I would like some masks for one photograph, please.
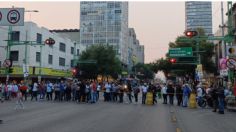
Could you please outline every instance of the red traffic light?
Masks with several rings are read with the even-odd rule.
[[[198,32],[196,31],[186,31],[185,34],[185,36],[190,37],[190,38],[198,35]]]
[[[51,45],[55,44],[55,40],[51,38],[45,40],[45,44]]]
[[[76,75],[77,74],[77,70],[78,69],[74,68],[71,70],[73,75]]]
[[[178,61],[174,58],[171,58],[170,61],[172,63],[176,63]]]

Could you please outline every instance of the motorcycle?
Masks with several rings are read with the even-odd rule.
[[[202,107],[203,108],[207,107],[205,106],[213,107],[213,103],[212,99],[210,95],[204,95],[200,100],[197,96],[197,102],[198,106]]]

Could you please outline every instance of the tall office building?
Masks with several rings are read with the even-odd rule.
[[[117,55],[124,64],[128,64],[128,35],[129,31],[128,26],[128,2],[110,1],[85,1],[87,2],[83,1],[80,4],[80,43],[87,46],[94,44],[108,44],[114,46],[114,47],[116,51]]]
[[[211,34],[212,34],[212,2],[202,1],[189,1],[185,2],[185,28],[186,30],[189,29],[203,28],[205,31],[206,35]]]

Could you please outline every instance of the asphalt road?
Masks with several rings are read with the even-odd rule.
[[[14,101],[0,103],[0,117],[3,121],[3,124],[0,124],[0,131],[3,132],[177,132],[200,132],[198,131],[207,132],[236,132],[236,113],[232,112],[226,112],[225,115],[221,115],[214,113],[209,109],[192,109],[175,106],[161,104],[161,100],[156,106],[150,106],[139,104],[127,104],[111,103],[100,101],[95,104],[79,104],[72,102],[51,102],[43,101],[33,102],[29,101],[25,102],[25,110],[14,110]]]

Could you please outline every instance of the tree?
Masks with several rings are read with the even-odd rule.
[[[115,78],[117,78],[119,73],[121,72],[121,64],[120,60],[116,57],[116,54],[112,46],[106,45],[102,45],[102,44],[100,45],[93,45],[86,49],[87,50],[83,52],[79,59],[79,61],[84,62],[91,60],[93,60],[97,62],[95,63],[79,63],[78,66],[78,70],[79,68],[81,72],[82,70],[82,76],[85,78],[91,78],[95,79],[97,76],[98,75],[108,76],[109,75]]]
[[[132,70],[135,72],[137,77],[142,80],[149,79],[153,79],[154,77],[154,73],[151,69],[151,66],[152,65],[139,63],[137,64],[134,66],[133,66]]]
[[[156,61],[152,63],[152,69],[154,72],[163,71],[166,77],[167,77],[168,73],[173,73],[176,75],[178,75],[183,76],[187,74],[193,77],[195,72],[196,65],[182,64],[171,64],[169,61],[169,55],[167,52],[166,57],[166,59],[160,58],[162,59],[156,60]],[[206,40],[201,40],[199,43],[199,48],[201,56],[201,64],[202,64],[205,71],[209,73],[215,73],[216,71],[216,65],[213,63],[212,58],[213,54],[214,56],[214,44]],[[196,50],[196,42],[192,39],[189,38],[185,36],[178,36],[175,42],[170,42],[169,44],[169,48],[186,47],[192,47],[193,51],[197,51]],[[200,36],[205,36],[204,30],[200,28],[198,29],[197,29]],[[195,52],[193,54],[192,60],[197,60],[197,53]],[[184,60],[190,59],[188,58],[183,58],[183,57],[180,59]],[[185,41],[181,41],[181,39],[187,40]]]

